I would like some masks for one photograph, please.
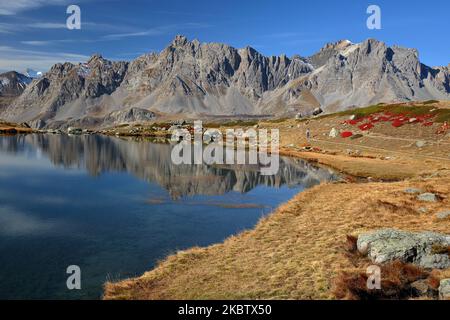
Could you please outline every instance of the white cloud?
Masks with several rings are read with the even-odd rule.
[[[47,221],[17,210],[15,208],[2,206],[0,209],[0,234],[5,235],[15,236],[32,235],[36,235],[44,233],[47,233],[58,225],[54,222]]]
[[[0,70],[13,70],[22,71],[27,68],[33,68],[31,69],[46,71],[53,65],[59,62],[63,63],[68,62],[76,63],[88,60],[89,56],[74,53],[60,52],[48,52],[29,50],[24,50],[6,46],[0,46]]]
[[[67,27],[65,23],[61,23],[43,22],[37,22],[35,23],[31,23],[26,25],[27,28],[48,29],[66,29]]]
[[[136,32],[110,34],[102,37],[102,39],[109,40],[119,40],[125,38],[133,37],[152,36],[162,35],[172,33],[177,30],[182,31],[183,29],[194,28],[205,28],[209,26],[209,25],[201,23],[185,23],[181,24],[178,24],[163,26],[156,27],[149,29]]]
[[[62,5],[70,3],[68,0],[0,0],[0,15],[14,15],[20,12],[37,8],[50,5]]]

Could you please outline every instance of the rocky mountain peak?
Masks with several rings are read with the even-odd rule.
[[[382,102],[420,100],[450,100],[450,72],[448,67],[432,68],[421,64],[416,50],[387,45],[373,38],[355,44],[346,39],[325,45],[319,52],[309,57],[265,56],[250,46],[239,49],[220,43],[201,43],[197,40],[189,41],[185,36],[177,35],[169,45],[159,53],[146,54],[130,62],[110,61],[95,53],[85,64],[58,63],[39,79],[32,82],[8,109],[0,110],[0,117],[19,122],[40,120],[46,126],[55,126],[70,118],[71,124],[98,123],[126,120],[135,121],[148,119],[144,111],[154,114],[179,114],[185,117],[212,115],[247,115],[251,114],[288,115],[299,113],[307,114],[319,106],[325,111],[339,111],[356,105],[361,106]]]
[[[182,35],[176,35],[172,42],[172,46],[176,47],[181,46],[183,46],[187,44],[188,42],[188,38]]]
[[[320,51],[333,50],[339,51],[343,50],[347,48],[353,44],[350,40],[339,40],[339,41],[332,43],[328,43],[323,47],[322,47]]]
[[[22,74],[15,71],[12,71],[0,74],[0,97],[14,97],[19,96],[32,81],[32,78],[26,76]]]
[[[101,61],[106,61],[101,54],[97,53],[94,53],[89,59],[87,62],[87,64],[90,64],[95,63]]]

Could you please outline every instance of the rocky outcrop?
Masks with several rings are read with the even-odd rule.
[[[27,86],[27,85],[31,83],[32,79],[24,75],[17,72],[12,71],[0,74],[0,115],[6,107],[13,103],[14,99],[21,95]]]
[[[148,110],[137,108],[130,108],[130,109],[115,111],[111,113],[106,117],[104,121],[105,123],[116,124],[143,122],[154,120],[156,116],[155,113]]]
[[[450,236],[431,232],[415,233],[390,229],[386,229],[360,235],[357,242],[357,248],[360,253],[368,256],[372,262],[380,264],[392,261],[399,260],[406,263],[412,263],[424,268],[431,269],[445,269],[450,267],[450,260],[448,250],[450,243]]]
[[[99,55],[94,55],[87,63],[76,65],[70,63],[56,64],[42,77],[32,82],[23,93],[4,113],[5,119],[14,119],[24,121],[32,121],[40,120],[46,123],[61,120],[69,120],[75,118],[82,118],[96,112],[101,112],[103,107],[109,111],[110,105],[99,105],[90,102],[97,98],[112,94],[122,82],[129,64],[125,62],[112,62],[104,59]]]
[[[22,94],[25,89],[27,85],[31,83],[32,79],[24,75],[14,71],[10,71],[12,72],[8,72],[0,74],[0,97],[16,97]]]
[[[284,55],[267,57],[250,47],[239,49],[220,43],[201,43],[196,40],[190,41],[185,37],[177,35],[170,45],[159,53],[146,54],[130,62],[111,62],[98,55],[92,56],[88,62],[76,65],[68,63],[54,65],[49,72],[32,82],[10,107],[0,112],[0,117],[17,122],[42,120],[48,128],[70,121],[82,124],[101,124],[112,112],[136,108],[162,114],[181,114],[192,117],[208,115],[302,115],[313,114],[315,109],[328,112],[383,102],[440,99],[450,99],[450,73],[448,67],[431,68],[421,63],[416,50],[389,46],[372,38],[356,45],[347,40],[329,44],[310,57],[294,56],[290,58]]]

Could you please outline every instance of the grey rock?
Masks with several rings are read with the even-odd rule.
[[[417,210],[421,213],[425,213],[423,214],[428,213],[429,210],[427,208],[423,207],[422,207]]]
[[[80,128],[69,127],[67,130],[68,135],[69,134],[78,135],[83,133],[83,130]]]
[[[375,263],[383,263],[398,260],[408,263],[412,263],[424,268],[433,269],[445,269],[450,267],[450,260],[448,254],[437,254],[433,252],[433,246],[450,246],[450,236],[431,232],[415,233],[390,229],[382,229],[374,232],[363,234],[358,237],[357,246],[359,252],[368,256],[371,261]]]
[[[427,141],[420,140],[415,143],[416,147],[421,148],[425,147],[427,143],[425,142]]]
[[[404,190],[404,193],[413,194],[418,194],[424,192],[420,189],[416,188],[408,188]]]
[[[437,218],[441,219],[445,219],[449,217],[450,217],[450,210],[446,211],[440,212],[437,214]]]
[[[329,137],[336,138],[339,136],[339,130],[335,129],[337,128],[332,128],[329,134]]]
[[[437,202],[437,198],[435,194],[431,193],[424,193],[419,195],[418,194],[417,198],[419,201],[430,202]]]
[[[440,281],[439,292],[439,299],[442,300],[450,300],[450,279],[444,279]]]

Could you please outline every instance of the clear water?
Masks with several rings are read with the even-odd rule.
[[[254,226],[261,217],[302,190],[326,180],[336,179],[333,172],[296,159],[282,158],[278,176],[262,177],[252,168],[243,166],[227,167],[173,165],[170,159],[171,145],[98,136],[28,135],[27,136],[0,136],[0,299],[101,299],[103,283],[108,280],[116,280],[139,275],[153,267],[157,261],[178,250],[220,242],[229,236]],[[66,286],[68,265],[78,265],[81,269],[82,290],[68,290]]]

